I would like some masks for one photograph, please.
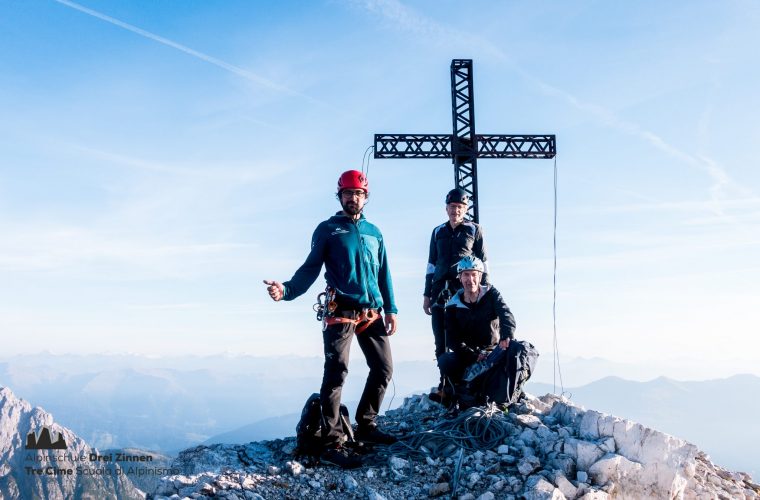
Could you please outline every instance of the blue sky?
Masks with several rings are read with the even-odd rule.
[[[0,0],[0,300],[3,352],[75,352],[320,354],[322,341],[311,307],[322,283],[293,303],[273,304],[260,280],[289,278],[305,257],[314,226],[339,208],[333,194],[340,171],[358,167],[374,133],[445,133],[451,130],[449,65],[452,58],[474,58],[476,128],[479,133],[555,133],[559,150],[558,327],[561,354],[643,362],[653,359],[760,361],[760,172],[758,168],[760,6],[754,2],[471,2],[466,10],[454,1],[327,1],[323,2],[163,1],[148,2]],[[518,321],[517,337],[533,340],[549,363],[552,347],[552,274],[553,162],[546,160],[487,160],[479,163],[481,213],[495,285],[503,292]],[[432,359],[432,335],[420,304],[430,230],[445,220],[443,196],[453,183],[453,167],[445,160],[371,160],[369,174],[373,194],[365,212],[385,233],[400,310],[400,328],[393,345],[396,359]]]

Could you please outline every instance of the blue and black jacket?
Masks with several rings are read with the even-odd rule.
[[[462,258],[469,255],[473,255],[483,261],[485,268],[482,279],[482,284],[488,284],[488,265],[483,237],[483,232],[480,225],[470,221],[464,221],[453,229],[448,221],[436,227],[432,232],[425,280],[424,295],[431,298],[434,303],[438,303],[442,291],[448,283],[452,293],[460,289],[461,285],[457,278],[457,265]]]
[[[379,229],[373,224],[366,220],[363,214],[356,221],[340,212],[319,224],[313,233],[310,252],[306,260],[289,281],[284,282],[284,300],[292,300],[306,292],[318,277],[323,263],[326,269],[325,276],[328,286],[336,290],[336,300],[341,309],[383,309],[385,313],[397,313],[391,277],[383,237]]]
[[[445,325],[448,343],[448,347],[459,354],[477,357],[477,352],[484,349],[489,351],[502,340],[508,339],[513,340],[516,327],[515,318],[498,290],[490,285],[481,285],[478,300],[474,303],[466,303],[464,299],[463,290],[459,290],[447,303],[445,309]],[[468,361],[474,363],[474,358]]]

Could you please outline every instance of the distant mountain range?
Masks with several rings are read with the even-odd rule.
[[[171,453],[202,442],[210,437],[260,420],[300,411],[307,397],[319,389],[323,362],[322,358],[260,358],[248,356],[193,356],[158,358],[124,355],[57,355],[43,354],[6,358],[0,362],[0,385],[8,386],[35,405],[43,406],[56,415],[57,420],[73,430],[94,446],[105,448],[136,448],[158,450]],[[437,376],[433,363],[397,363],[395,379],[387,394],[386,404],[399,404],[404,396],[434,382]],[[358,401],[368,370],[359,356],[358,361],[351,364],[349,379],[344,390],[344,399]]]
[[[129,355],[56,355],[44,353],[35,355],[7,357],[0,361],[0,385],[6,385],[35,405],[39,405],[56,415],[56,420],[99,448],[135,448],[156,450],[171,454],[199,443],[256,441],[292,435],[305,399],[319,388],[323,361],[320,357],[305,358],[291,357],[273,358],[227,355],[154,358]],[[650,377],[649,381],[632,381],[617,377],[601,378],[611,372],[642,376],[646,370],[597,358],[588,360],[576,359],[562,364],[565,381],[584,380],[599,375],[600,380],[575,384],[569,389],[573,402],[636,420],[694,442],[720,462],[756,475],[760,465],[751,450],[760,449],[760,428],[754,422],[760,403],[760,378],[750,375],[697,382],[678,382],[672,379]],[[392,386],[388,390],[382,410],[399,406],[405,396],[426,391],[437,381],[437,371],[432,361],[397,362]],[[355,356],[343,395],[352,414],[368,372],[361,356]],[[553,391],[552,381],[551,358],[541,357],[535,377],[528,384],[527,391],[539,395]]]
[[[363,467],[351,472],[328,466],[304,469],[303,456],[295,456],[295,439],[190,447],[174,458],[138,449],[97,450],[55,420],[52,414],[19,398],[8,387],[0,387],[0,499],[15,500],[53,498],[124,500],[151,498],[209,497],[220,498],[320,498],[330,491],[330,498],[358,497],[383,498],[435,496],[445,493],[493,498],[510,492],[524,498],[757,498],[760,488],[748,474],[727,470],[711,461],[697,446],[636,422],[581,408],[552,394],[537,398],[530,396],[506,413],[487,414],[474,408],[454,419],[423,394],[407,398],[401,407],[379,417],[385,429],[409,439],[427,439],[420,448],[436,457],[407,454],[412,447],[387,448],[390,457],[365,453]],[[482,440],[484,428],[467,427],[467,420],[488,418],[487,426],[505,437],[497,442],[490,439]],[[479,451],[456,450],[464,430],[475,433],[469,440]],[[450,457],[458,455],[467,464],[461,470]],[[439,446],[441,438],[451,441],[444,449]],[[734,380],[754,387],[754,380]],[[610,387],[616,388],[617,380],[609,379]],[[413,462],[414,474],[407,474]],[[438,432],[429,434],[432,425]]]

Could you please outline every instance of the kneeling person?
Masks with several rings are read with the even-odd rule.
[[[468,256],[460,260],[456,270],[462,287],[448,302],[445,309],[445,325],[450,352],[445,353],[438,357],[438,365],[442,374],[454,384],[453,390],[461,392],[465,385],[463,379],[465,371],[469,366],[486,358],[497,346],[506,350],[513,339],[516,326],[514,317],[499,291],[491,285],[481,285],[481,279],[484,268],[482,261],[475,256]]]

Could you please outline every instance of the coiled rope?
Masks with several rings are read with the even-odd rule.
[[[461,449],[469,452],[491,450],[504,443],[510,432],[512,425],[505,413],[495,404],[491,403],[483,407],[474,407],[463,411],[451,419],[443,419],[428,430],[407,435],[401,440],[378,451],[378,455],[385,456],[404,456],[410,459],[441,458],[451,457]]]

